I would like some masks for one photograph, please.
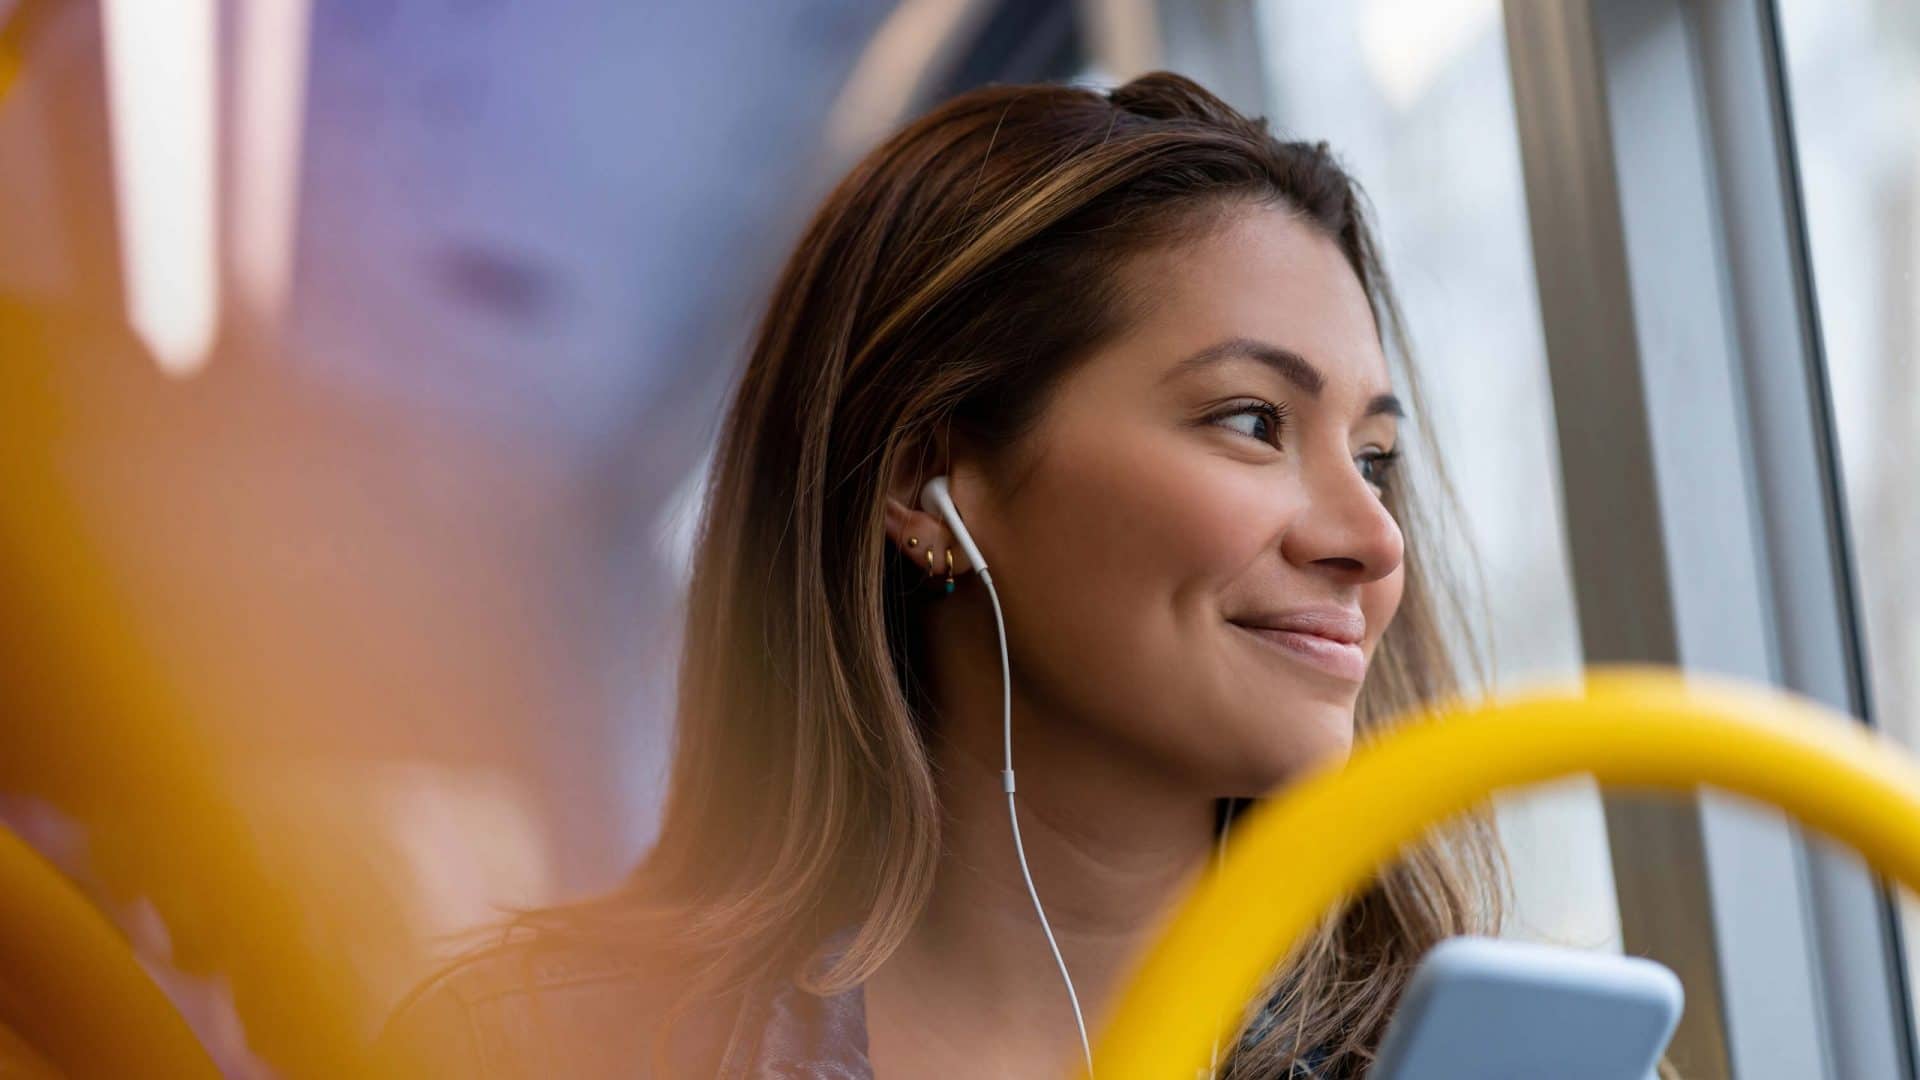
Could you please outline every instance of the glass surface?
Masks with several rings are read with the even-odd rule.
[[[1920,463],[1920,246],[1920,6],[1909,0],[1780,0],[1779,12],[1816,297],[1837,432],[1874,719],[1887,732],[1920,750],[1920,531],[1915,479]],[[1920,906],[1907,894],[1902,903],[1910,978],[1920,974],[1912,946],[1920,940]]]
[[[1267,0],[1257,7],[1274,129],[1295,137],[1327,141],[1366,189],[1374,206],[1386,260],[1407,317],[1431,423],[1461,503],[1464,529],[1477,556],[1497,687],[1506,689],[1577,673],[1581,655],[1560,498],[1557,445],[1530,246],[1519,150],[1499,6],[1495,0],[1361,3],[1334,8],[1310,0]],[[1507,933],[1521,937],[1618,951],[1620,931],[1604,822],[1595,785],[1575,781],[1499,799],[1501,826],[1514,869],[1516,902]],[[1462,577],[1471,584],[1477,572],[1463,560]]]

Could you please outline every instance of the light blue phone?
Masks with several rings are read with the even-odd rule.
[[[1457,937],[1441,942],[1421,961],[1388,1027],[1371,1080],[1649,1080],[1677,1024],[1685,1000],[1679,979],[1666,967],[1647,959],[1482,937]]]

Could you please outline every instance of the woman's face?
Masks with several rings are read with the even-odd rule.
[[[1202,239],[1138,257],[1128,267],[1139,303],[1130,327],[1063,378],[1018,459],[1018,480],[1002,491],[981,471],[967,501],[956,469],[956,499],[994,569],[1023,696],[1041,708],[1220,795],[1257,795],[1351,746],[1355,705],[1366,668],[1398,606],[1403,589],[1402,534],[1379,494],[1392,477],[1375,459],[1396,449],[1398,409],[1366,295],[1333,241],[1280,210],[1252,207],[1236,212]]]

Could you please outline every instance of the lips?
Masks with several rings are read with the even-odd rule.
[[[1258,643],[1284,657],[1313,668],[1319,672],[1344,681],[1358,683],[1364,680],[1368,660],[1360,644],[1364,637],[1364,620],[1358,613],[1342,609],[1325,608],[1264,615],[1253,615],[1228,621]]]

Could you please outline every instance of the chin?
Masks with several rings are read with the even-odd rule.
[[[1270,794],[1309,774],[1345,761],[1351,752],[1353,743],[1353,720],[1350,712],[1316,708],[1307,715],[1289,716],[1285,738],[1261,740],[1260,745],[1247,747],[1235,760],[1243,770],[1224,794],[1240,797],[1258,797]]]

